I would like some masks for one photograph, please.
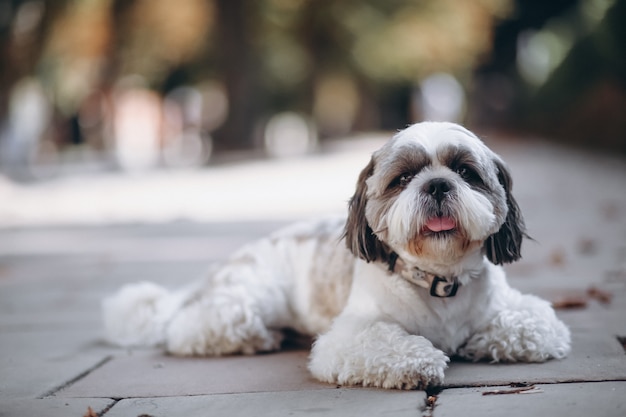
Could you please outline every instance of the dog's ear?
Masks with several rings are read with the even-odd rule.
[[[386,259],[386,252],[383,243],[376,237],[368,223],[365,215],[367,186],[366,181],[374,172],[374,158],[369,163],[361,172],[358,179],[355,193],[349,203],[349,211],[343,235],[348,248],[354,255],[367,261],[367,262]]]
[[[506,200],[508,211],[505,221],[498,232],[488,237],[485,243],[486,256],[492,263],[497,264],[510,263],[516,261],[521,258],[521,249],[523,237],[527,237],[525,230],[525,224],[519,206],[511,193],[512,189],[512,179],[509,171],[505,164],[497,158],[495,161],[498,172],[498,180],[505,190]]]

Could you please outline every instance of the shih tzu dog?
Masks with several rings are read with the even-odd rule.
[[[508,286],[501,264],[517,261],[525,232],[520,210],[511,192],[512,181],[506,165],[471,132],[453,123],[422,122],[406,128],[375,152],[358,179],[356,191],[349,204],[348,217],[294,225],[241,249],[203,281],[173,293],[151,283],[128,285],[104,302],[104,320],[109,339],[121,345],[164,345],[174,355],[220,355],[278,350],[286,328],[317,337],[310,355],[309,371],[319,380],[336,384],[410,389],[442,384],[449,357],[456,356],[470,360],[539,362],[568,355],[571,337],[566,326],[557,318],[549,303],[531,295],[524,295]]]

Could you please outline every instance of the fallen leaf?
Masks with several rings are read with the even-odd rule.
[[[552,307],[555,309],[565,310],[568,309],[581,309],[587,307],[587,301],[585,298],[576,296],[568,296],[556,300],[552,302]]]
[[[618,219],[619,217],[619,211],[620,213],[619,205],[614,201],[607,201],[602,205],[601,210],[603,215],[606,220],[613,221]]]
[[[604,304],[609,304],[612,300],[613,295],[610,292],[603,290],[593,286],[587,289],[587,295],[592,299],[594,299]]]
[[[597,245],[595,241],[591,239],[587,238],[584,238],[579,241],[578,245],[579,253],[585,255],[590,255],[594,254],[597,250]]]
[[[89,406],[86,413],[85,413],[83,417],[98,417],[98,415],[97,413],[93,411],[93,409]]]
[[[558,249],[554,249],[550,255],[550,259],[549,261],[552,266],[557,266],[559,267],[564,265],[565,263],[565,254],[562,250]]]

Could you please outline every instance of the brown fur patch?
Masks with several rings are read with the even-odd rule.
[[[311,291],[310,302],[310,314],[318,317],[329,322],[342,311],[347,301],[351,286],[354,263],[354,258],[341,244],[331,241],[319,240],[316,257],[313,261],[310,276]]]
[[[441,260],[450,263],[454,263],[463,258],[466,253],[473,251],[479,247],[482,243],[478,241],[472,241],[462,236],[455,237],[441,238],[418,235],[417,237],[409,241],[407,245],[407,251],[414,256],[424,259]]]

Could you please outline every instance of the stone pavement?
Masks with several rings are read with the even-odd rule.
[[[306,371],[307,349],[295,346],[276,354],[214,358],[174,358],[154,349],[123,350],[106,344],[101,337],[100,300],[124,283],[149,279],[173,288],[201,276],[211,262],[221,259],[244,242],[263,235],[292,219],[314,215],[344,205],[356,176],[367,161],[368,146],[279,165],[270,162],[241,164],[230,172],[252,181],[259,177],[276,189],[277,202],[265,183],[263,207],[281,204],[279,217],[244,200],[248,190],[234,190],[219,184],[234,181],[219,169],[170,177],[160,174],[110,180],[105,196],[114,190],[131,197],[137,185],[195,203],[194,196],[178,194],[188,181],[207,182],[206,192],[218,203],[234,199],[237,204],[248,204],[249,214],[229,219],[229,207],[212,208],[213,217],[199,218],[172,203],[163,208],[133,205],[129,218],[121,210],[111,217],[112,207],[54,201],[50,188],[75,198],[85,193],[92,197],[98,192],[89,188],[102,179],[81,183],[71,179],[46,184],[0,190],[0,200],[9,218],[0,219],[0,416],[86,416],[90,408],[97,416],[299,416],[306,415],[369,416],[385,415],[402,416],[625,416],[626,408],[626,161],[615,157],[591,155],[537,142],[493,142],[492,146],[510,163],[515,179],[515,192],[535,241],[526,241],[524,260],[507,267],[512,285],[552,300],[560,306],[559,315],[570,325],[573,335],[573,352],[567,359],[540,364],[491,365],[453,362],[446,373],[446,385],[439,392],[395,391],[331,386],[314,381]],[[286,207],[284,177],[302,177],[312,200],[322,198],[324,189],[333,198],[345,192],[345,198],[328,206],[306,200],[308,193],[293,189],[299,200],[297,207]],[[45,215],[47,207],[62,207],[64,211]],[[146,223],[136,222],[146,209]],[[330,184],[330,176],[343,176]],[[322,181],[315,189],[315,177]]]

